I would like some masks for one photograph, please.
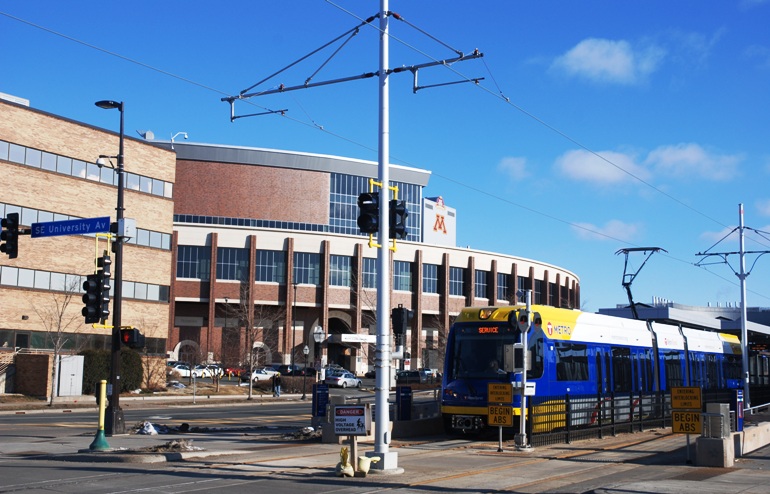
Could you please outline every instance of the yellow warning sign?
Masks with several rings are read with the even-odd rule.
[[[701,399],[701,389],[698,387],[671,387],[671,405],[672,409],[695,409],[699,410],[702,408]]]
[[[488,403],[495,403],[510,404],[513,399],[513,388],[511,383],[488,383]]]
[[[510,406],[488,406],[488,426],[513,427],[513,408]]]
[[[702,430],[701,413],[698,411],[684,411],[672,410],[672,432],[676,433],[697,434],[701,434]]]

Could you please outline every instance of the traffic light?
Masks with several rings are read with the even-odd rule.
[[[85,319],[85,324],[92,324],[99,323],[101,319],[102,305],[102,291],[100,279],[100,275],[96,274],[88,274],[83,286],[85,293],[82,298],[85,305],[81,312]]]
[[[121,328],[120,331],[121,342],[128,347],[132,349],[141,349],[145,347],[145,337],[138,329],[134,328]]]
[[[6,217],[1,220],[2,228],[3,228],[0,239],[6,243],[0,244],[0,250],[8,255],[10,259],[17,258],[18,252],[19,219],[19,213],[8,213]]]
[[[395,238],[405,239],[407,235],[406,223],[406,219],[408,215],[408,211],[406,205],[406,201],[398,201],[394,199],[390,201],[390,207],[389,212],[390,216],[389,235],[390,239],[397,239]]]
[[[81,312],[85,319],[86,324],[104,323],[109,314],[111,264],[111,259],[107,254],[97,259],[98,272],[87,276],[83,286],[85,293],[82,298],[85,305]]]
[[[521,309],[518,314],[518,320],[517,318],[518,327],[521,332],[527,333],[529,329],[529,312],[525,309]]]
[[[358,198],[359,214],[357,221],[358,226],[362,233],[369,234],[373,234],[379,232],[379,193],[361,193]]]
[[[110,281],[111,273],[111,266],[112,262],[110,256],[104,255],[97,259],[97,267],[100,268],[96,275],[100,276],[99,280],[101,289],[101,313],[102,325],[110,314],[109,306],[110,300],[110,291],[111,285]]]
[[[393,332],[396,337],[405,335],[410,322],[413,317],[414,312],[408,309],[400,306],[392,309],[392,316]]]

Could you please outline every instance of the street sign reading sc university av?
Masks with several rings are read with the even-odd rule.
[[[99,217],[97,218],[89,218],[60,221],[35,223],[31,224],[31,237],[45,237],[69,235],[78,235],[110,232],[110,217]]]

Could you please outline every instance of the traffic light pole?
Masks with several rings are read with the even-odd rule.
[[[389,451],[390,439],[389,435],[390,427],[389,404],[391,365],[390,302],[390,249],[379,248],[377,260],[377,328],[375,358],[376,381],[375,386],[375,445],[371,456],[378,456],[381,460],[374,464],[375,468],[387,471],[398,470],[398,457],[396,452]],[[388,184],[390,183],[389,174],[389,70],[389,29],[388,0],[381,0],[379,21],[380,35],[379,99],[380,104],[379,123],[378,179],[382,185],[379,191],[379,243],[384,246],[389,238],[390,205]]]
[[[116,223],[117,227],[116,240],[113,246],[115,256],[114,267],[114,287],[113,322],[111,344],[111,357],[110,378],[111,392],[105,420],[105,432],[107,436],[126,433],[123,412],[119,403],[120,391],[121,337],[120,333],[122,313],[122,286],[123,236],[120,230],[123,226],[124,212],[124,102],[107,101],[97,101],[96,106],[105,109],[118,109],[120,114],[119,149],[117,159],[118,191],[116,213]]]

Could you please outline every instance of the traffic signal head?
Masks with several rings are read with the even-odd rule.
[[[390,201],[389,215],[390,215],[389,235],[391,239],[405,239],[407,235],[406,220],[408,215],[408,211],[406,205],[406,201],[398,201],[394,199]]]
[[[92,324],[99,323],[101,319],[102,307],[102,293],[100,277],[98,274],[92,274],[87,276],[83,286],[85,293],[82,298],[85,305],[81,312],[85,319],[85,324]]]
[[[518,327],[521,332],[528,332],[530,324],[529,323],[529,312],[525,309],[521,309],[518,313]]]
[[[414,313],[406,308],[402,307],[398,307],[393,309],[392,310],[392,322],[394,335],[399,336],[405,335]]]
[[[8,213],[6,217],[1,220],[2,229],[2,233],[0,233],[0,238],[4,243],[0,245],[0,251],[7,254],[10,259],[17,258],[18,252],[19,219],[19,213]]]
[[[371,234],[377,233],[379,230],[379,193],[363,193],[358,196],[359,215],[357,221],[358,226],[362,233]]]
[[[138,329],[134,328],[120,328],[120,334],[121,342],[128,347],[134,349],[140,349],[144,348],[145,344],[145,337]]]

